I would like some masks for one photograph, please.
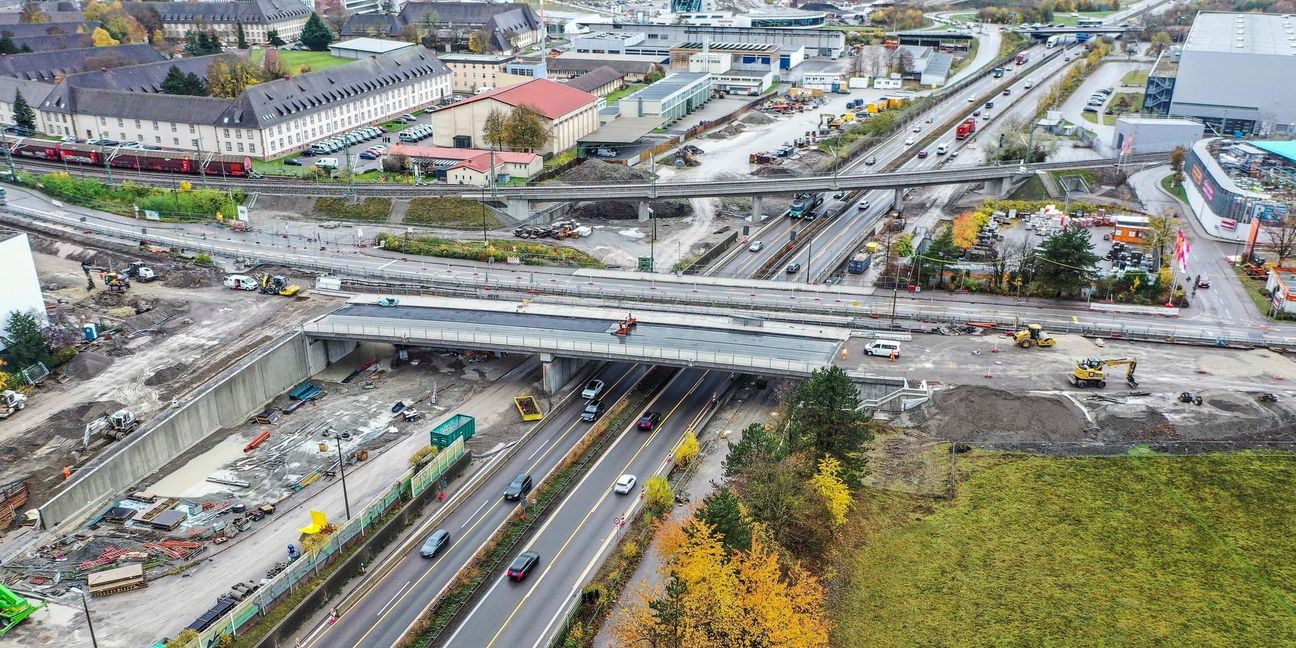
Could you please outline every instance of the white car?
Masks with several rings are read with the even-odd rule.
[[[915,124],[912,128],[912,132],[917,133],[921,132],[922,128],[923,127],[919,124]]]
[[[596,398],[603,392],[605,385],[602,380],[594,379],[589,381],[581,393],[582,399],[591,400]]]
[[[914,137],[910,137],[905,140],[904,145],[906,146],[910,146],[914,145],[915,141]]]
[[[763,241],[758,240],[751,243],[748,248],[752,252],[760,252],[764,247]]]
[[[977,99],[976,98],[975,96],[968,96],[967,98],[967,102],[971,103],[975,103]]]
[[[637,482],[636,476],[631,474],[623,474],[616,482],[614,488],[614,493],[623,495],[628,494],[631,492]]]
[[[871,205],[871,201],[865,200],[858,204],[858,209],[862,211],[868,209]]]

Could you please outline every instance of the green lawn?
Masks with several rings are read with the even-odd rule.
[[[1289,532],[1296,509],[1296,457],[1288,453],[1102,457],[1050,458],[973,452],[958,458],[958,496],[951,501],[870,489],[861,496],[850,523],[854,546],[843,549],[837,568],[841,587],[829,602],[834,623],[832,646],[857,647],[862,636],[872,646],[1296,646],[1296,535]],[[933,455],[948,461],[948,447]]]
[[[1145,87],[1150,72],[1146,71],[1135,70],[1128,73],[1122,77],[1121,81],[1122,85],[1128,86]]]
[[[1182,202],[1186,204],[1188,202],[1185,190],[1182,185],[1177,187],[1172,184],[1173,175],[1167,175],[1160,181],[1162,187],[1176,197]]]
[[[1080,18],[1104,18],[1115,12],[1107,11],[1100,11],[1098,12],[1079,12],[1078,16],[1071,16],[1069,13],[1055,12],[1053,19],[1049,23],[1057,24],[1061,24],[1065,26],[1075,26]]]
[[[618,90],[611,93],[605,97],[606,103],[610,105],[617,103],[621,99],[649,85],[645,83],[631,83]]]
[[[970,44],[969,49],[965,57],[956,62],[951,66],[948,76],[952,77],[961,70],[973,62],[976,57],[979,47],[979,40],[973,39]]]
[[[285,50],[278,50],[281,65],[293,74],[304,73],[301,69],[303,65],[308,66],[311,71],[317,71],[353,62],[353,59],[336,57],[327,52]],[[263,58],[265,50],[257,48],[251,51],[251,62],[259,64]]]
[[[413,198],[402,221],[407,224],[414,224],[453,229],[481,230],[484,226],[489,229],[495,229],[501,226],[497,218],[478,201],[454,197],[439,197],[435,198]]]

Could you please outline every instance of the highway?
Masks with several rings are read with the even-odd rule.
[[[810,244],[804,246],[791,261],[802,264],[800,272],[787,274],[782,263],[770,278],[777,280],[811,283],[825,279],[891,209],[895,191],[868,191],[853,200],[848,192],[841,200],[826,192],[824,205],[816,212],[830,221],[820,224]],[[935,144],[928,147],[930,155],[927,159],[916,158],[919,141],[930,134],[929,129],[948,121],[972,106],[980,107],[988,99],[996,102],[996,113],[1004,108],[1000,105],[1026,99],[1022,90],[1026,77],[1019,68],[1007,69],[1004,78],[996,79],[989,75],[973,84],[966,92],[948,99],[928,112],[918,123],[922,129],[917,134],[907,127],[848,165],[842,171],[855,172],[870,168],[863,163],[870,157],[876,157],[874,168],[881,168],[894,161],[907,159],[899,168],[903,171],[932,171],[941,158],[935,154]],[[804,230],[811,222],[779,215],[750,236],[751,241],[760,240],[766,245],[761,252],[749,252],[746,245],[736,246],[735,251],[707,272],[709,276],[748,278],[769,262],[791,238],[791,232]],[[1055,56],[1027,76],[1039,80],[1064,66],[1063,56]],[[1026,66],[1034,65],[1043,55],[1054,53],[1041,45],[1027,50],[1031,59]],[[1006,98],[993,90],[1008,80],[1015,80],[1012,94]],[[951,143],[957,151],[963,144],[951,132],[936,141]],[[856,207],[866,201],[871,205],[862,211]],[[967,97],[974,97],[976,102],[968,102]]]
[[[612,493],[612,486],[621,474],[635,474],[641,484],[650,476],[663,472],[673,448],[684,432],[711,406],[713,394],[719,394],[729,387],[728,374],[685,369],[672,380],[649,408],[663,414],[663,423],[653,432],[640,432],[632,423],[575,487],[559,507],[552,512],[536,534],[516,552],[535,551],[541,557],[538,565],[525,581],[511,582],[503,573],[496,575],[484,595],[461,621],[445,645],[468,648],[539,648],[547,645],[560,626],[570,604],[590,578],[617,537],[617,519],[628,518],[642,503],[637,491],[625,496]]]
[[[322,648],[354,648],[395,645],[436,596],[457,574],[459,570],[500,525],[516,510],[518,503],[505,501],[501,495],[506,485],[519,473],[530,473],[537,483],[553,469],[590,427],[579,419],[585,401],[576,396],[566,407],[548,413],[532,435],[514,453],[499,452],[477,474],[491,470],[497,461],[507,462],[465,499],[455,495],[444,504],[452,510],[438,527],[451,532],[451,545],[433,560],[422,558],[417,552],[424,539],[435,529],[425,526],[413,535],[409,545],[398,551],[389,571],[377,579],[371,574],[361,585],[363,591],[349,595],[341,617],[332,625],[324,624],[305,634],[304,646]],[[639,365],[612,364],[598,374],[607,384],[605,400],[609,405],[624,396],[651,367]]]

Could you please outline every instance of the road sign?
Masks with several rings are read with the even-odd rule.
[[[653,272],[654,263],[653,262],[653,257],[638,257],[638,271],[643,272]]]
[[[145,219],[156,221],[160,221],[160,213],[155,210],[149,210],[144,210],[144,215]]]

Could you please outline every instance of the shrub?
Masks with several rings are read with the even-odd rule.
[[[349,199],[337,197],[324,197],[316,199],[315,212],[338,220],[379,221],[385,221],[391,210],[391,200],[386,198],[365,198],[359,202],[353,202]]]
[[[434,445],[428,445],[421,448],[410,456],[409,463],[412,467],[421,465],[426,463],[435,457],[439,451]]]
[[[651,477],[645,482],[645,511],[650,518],[658,518],[664,515],[672,509],[674,502],[674,491],[666,478],[660,475]]]
[[[412,198],[404,219],[404,223],[426,225],[454,229],[480,229],[484,218],[487,229],[495,229],[501,225],[497,218],[478,201],[456,197],[440,197],[436,198]]]
[[[700,452],[700,445],[696,435],[692,432],[687,432],[674,454],[674,461],[677,466],[682,467],[688,466],[692,461],[696,459]]]
[[[74,358],[78,353],[77,347],[71,346],[67,346],[58,349],[52,354],[53,364],[50,369],[60,366]]]
[[[523,264],[571,267],[603,267],[600,262],[584,252],[564,246],[514,241],[492,241],[488,248],[478,241],[456,241],[435,237],[417,237],[407,238],[383,232],[376,237],[374,241],[385,249],[415,255],[481,261],[493,260],[498,263],[506,263],[510,257],[518,257]]]
[[[213,265],[213,261],[210,255],[203,253],[199,253],[194,257],[193,262],[196,265],[204,267],[209,267]]]

